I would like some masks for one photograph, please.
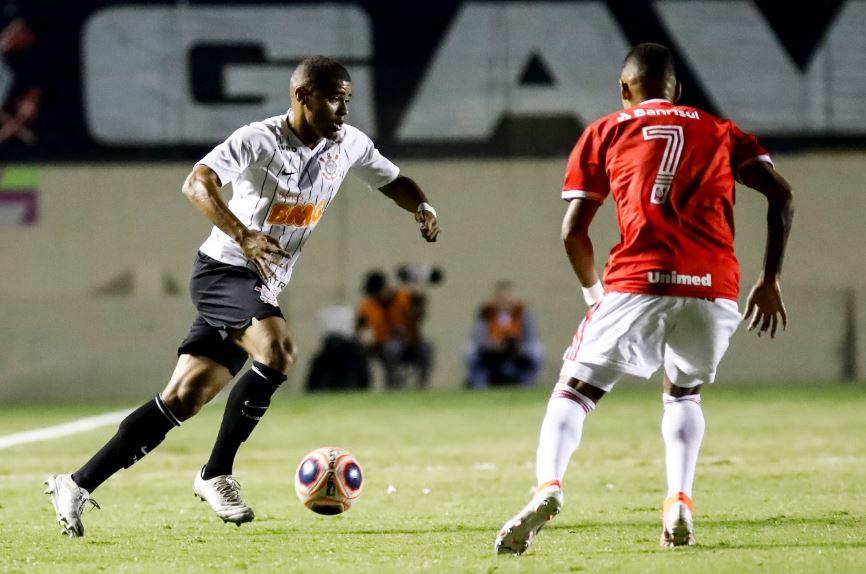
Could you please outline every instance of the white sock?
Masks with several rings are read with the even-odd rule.
[[[538,485],[555,480],[561,482],[570,459],[580,442],[584,420],[595,405],[591,400],[568,385],[557,383],[549,400],[546,413],[541,426],[537,455],[536,469]]]
[[[705,421],[701,407],[700,395],[691,395],[678,398],[663,393],[664,413],[661,424],[661,429],[666,449],[666,466],[668,490],[667,496],[673,496],[682,491],[691,498],[696,465],[705,429]]]

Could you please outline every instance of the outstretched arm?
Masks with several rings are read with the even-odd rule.
[[[759,336],[768,331],[771,337],[775,336],[780,318],[784,330],[787,326],[787,316],[781,293],[779,282],[786,245],[793,218],[793,197],[790,184],[768,163],[760,161],[751,161],[738,169],[738,178],[745,185],[757,191],[768,199],[767,222],[767,235],[763,269],[747,300],[746,320],[750,320],[748,328],[752,330],[757,327]]]
[[[422,236],[429,242],[435,242],[439,234],[439,226],[436,212],[429,203],[426,196],[414,180],[402,175],[379,189],[382,193],[394,201],[398,206],[414,214],[415,220],[419,223]]]
[[[603,294],[603,288],[596,271],[593,246],[588,234],[590,224],[600,206],[599,202],[584,198],[570,200],[569,206],[563,220],[561,232],[566,252],[573,269],[581,285],[586,303],[591,306],[600,300]]]
[[[262,279],[266,281],[271,274],[268,264],[279,265],[284,257],[290,256],[280,246],[278,241],[266,234],[250,230],[231,212],[219,193],[221,183],[216,173],[209,167],[199,164],[194,167],[183,184],[182,191],[201,213],[217,227],[232,238],[240,245],[243,252],[256,266]]]

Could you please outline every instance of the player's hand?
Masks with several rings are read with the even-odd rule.
[[[241,240],[240,245],[244,255],[252,261],[256,267],[263,281],[267,282],[274,275],[269,266],[278,266],[291,255],[284,250],[276,239],[266,234],[255,231],[249,231]]]
[[[434,242],[436,241],[440,231],[437,217],[431,212],[424,210],[415,213],[415,219],[420,225],[420,231],[425,240],[429,242]]]
[[[748,330],[751,331],[757,328],[758,337],[769,331],[771,339],[775,336],[780,319],[784,331],[787,327],[787,313],[782,298],[779,282],[775,279],[767,281],[762,276],[751,290],[747,300],[747,308],[744,320],[749,321]]]

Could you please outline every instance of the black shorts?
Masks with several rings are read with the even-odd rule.
[[[248,327],[254,319],[261,319],[274,316],[283,317],[280,308],[265,301],[260,292],[264,285],[258,274],[249,269],[221,262],[199,252],[195,261],[190,282],[190,295],[198,314],[188,334],[178,349],[178,355],[185,354],[205,356],[228,368],[233,376],[241,370],[248,357],[246,352],[232,340],[230,334]]]

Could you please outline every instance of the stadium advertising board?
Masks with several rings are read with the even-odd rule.
[[[562,154],[571,146],[582,126],[618,107],[616,80],[622,57],[631,43],[651,40],[666,43],[676,51],[686,102],[737,120],[740,125],[785,146],[844,145],[866,143],[866,120],[860,105],[866,98],[866,34],[866,1],[824,2],[793,11],[772,2],[746,0],[513,2],[405,2],[257,3],[242,2],[134,3],[0,0],[3,11],[0,34],[0,157],[5,160],[110,160],[195,158],[241,123],[273,115],[286,108],[288,75],[303,56],[318,52],[339,58],[349,66],[355,85],[350,121],[371,134],[387,153],[404,156],[508,156]]]

